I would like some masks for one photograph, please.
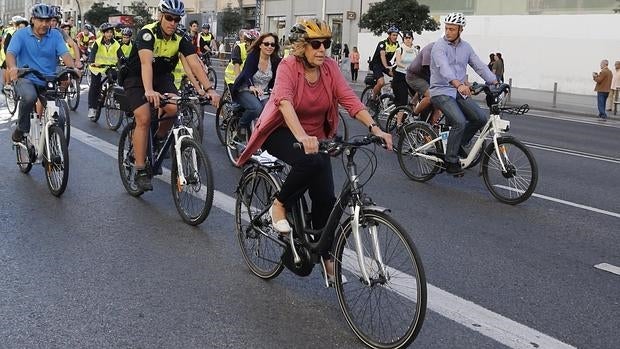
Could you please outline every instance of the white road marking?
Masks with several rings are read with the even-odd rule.
[[[586,158],[608,162],[613,163],[620,164],[620,159],[612,157],[594,154],[583,152],[545,145],[527,142],[521,142],[531,148],[570,155],[580,157]]]
[[[618,275],[620,275],[620,267],[616,266],[606,263],[601,263],[593,266],[596,268],[602,270]]]
[[[532,196],[537,197],[542,199],[559,203],[574,207],[580,208],[586,210],[611,216],[613,217],[620,218],[620,213],[617,213],[605,210],[568,201],[547,196],[539,194],[533,193]],[[495,185],[496,187],[511,191],[518,192],[522,193],[524,191],[517,189],[501,185]]]
[[[507,346],[516,349],[548,348],[559,349],[575,349],[577,348],[536,330],[528,327],[462,298],[450,293],[430,284],[427,284],[428,294],[428,308],[468,328]],[[72,126],[72,134],[75,139],[115,159],[117,158],[117,146],[91,135]],[[229,214],[234,215],[234,207],[235,199],[219,191],[215,191],[214,205]],[[408,298],[415,299],[415,290],[407,290],[399,289],[399,292],[404,292]],[[168,176],[166,182],[170,181]]]

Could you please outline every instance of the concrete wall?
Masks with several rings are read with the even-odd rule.
[[[613,62],[620,59],[620,37],[618,27],[620,20],[620,15],[595,15],[484,16],[467,16],[467,26],[461,36],[472,45],[483,61],[487,64],[489,52],[501,52],[505,61],[505,79],[512,78],[514,87],[547,90],[553,90],[554,81],[558,83],[558,91],[563,92],[581,94],[593,94],[594,83],[592,79],[592,72],[600,70],[599,64],[602,59],[608,59],[612,68]],[[373,54],[380,37],[376,37],[371,33],[359,33],[358,46],[362,59],[361,70],[367,70],[365,60]],[[422,46],[441,37],[444,33],[440,30],[435,32],[425,32],[420,35],[414,35],[414,44]],[[474,72],[470,70],[470,80],[481,80]]]

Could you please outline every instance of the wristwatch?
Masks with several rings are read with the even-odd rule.
[[[378,127],[378,126],[377,124],[373,122],[374,123],[372,123],[368,126],[369,132],[372,132],[372,128],[376,126]]]

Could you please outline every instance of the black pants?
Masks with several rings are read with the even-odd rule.
[[[351,75],[352,81],[357,81],[359,68],[356,68],[357,63],[351,63]]]
[[[99,98],[101,93],[103,74],[91,74],[91,79],[88,96],[88,108],[97,109],[99,102]]]
[[[290,209],[307,189],[311,200],[312,224],[313,229],[320,229],[326,224],[336,200],[334,193],[334,184],[330,158],[327,154],[316,154],[306,155],[302,149],[293,148],[293,143],[298,142],[288,128],[279,128],[268,137],[263,146],[267,151],[292,167],[290,172],[283,184],[277,199]]]

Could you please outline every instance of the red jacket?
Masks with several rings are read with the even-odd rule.
[[[262,112],[246,148],[239,158],[237,165],[242,166],[256,150],[258,150],[272,132],[285,124],[283,116],[278,107],[282,100],[290,100],[295,110],[306,95],[304,78],[304,66],[302,60],[291,55],[282,60],[277,70],[275,82],[269,101]],[[343,76],[336,61],[326,56],[324,63],[320,68],[321,82],[327,92],[326,99],[317,102],[329,104],[327,116],[328,130],[327,134],[330,139],[335,136],[338,124],[338,105],[343,106],[352,117],[365,107]]]

